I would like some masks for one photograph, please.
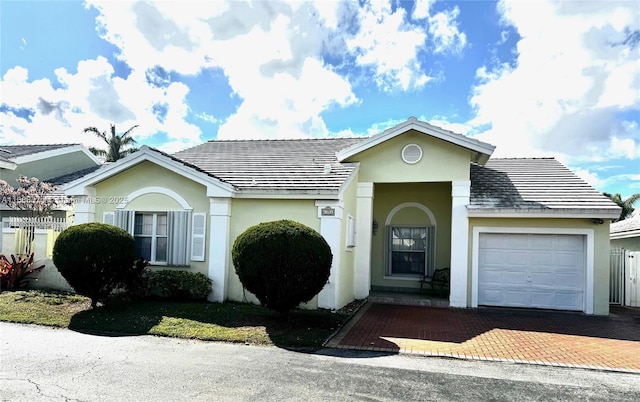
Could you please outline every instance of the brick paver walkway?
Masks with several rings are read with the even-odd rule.
[[[640,310],[620,308],[613,309],[609,317],[588,316],[577,313],[549,312],[544,311],[485,309],[457,309],[376,304],[367,303],[337,335],[328,342],[328,347],[417,354],[431,356],[444,356],[469,359],[518,362],[549,365],[627,371],[640,373]]]

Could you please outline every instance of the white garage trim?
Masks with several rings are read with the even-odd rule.
[[[517,227],[473,227],[472,252],[472,278],[471,301],[471,307],[478,307],[478,287],[479,263],[480,233],[487,233],[518,234],[553,234],[582,235],[586,237],[586,268],[585,277],[586,279],[583,311],[587,314],[593,314],[594,304],[594,229],[560,228]]]

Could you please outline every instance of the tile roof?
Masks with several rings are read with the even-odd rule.
[[[610,225],[610,233],[613,235],[622,236],[626,234],[632,234],[632,232],[638,232],[637,235],[640,236],[640,213],[631,217],[621,221],[615,222]]]
[[[69,173],[52,179],[46,180],[50,184],[58,186],[71,182],[87,175],[97,170],[108,165],[102,164],[104,165],[98,165],[94,166],[74,172]]]
[[[496,210],[519,212],[589,212],[610,214],[619,211],[619,207],[590,186],[571,171],[553,158],[518,158],[514,159],[490,159],[485,166],[471,164],[471,190],[469,211]]]
[[[364,140],[366,138],[334,138],[326,139],[222,141],[211,141],[177,153],[173,156],[193,165],[205,172],[233,185],[241,191],[285,190],[290,191],[338,191],[357,166],[351,163],[339,163],[336,157],[336,152]],[[331,165],[331,172],[325,173],[325,164]]]
[[[79,145],[77,144],[44,144],[40,145],[0,145],[0,158],[4,158],[8,160],[12,160],[18,157],[22,156],[29,155],[52,150]]]

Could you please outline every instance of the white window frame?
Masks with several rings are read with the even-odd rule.
[[[157,221],[159,215],[164,215],[167,220],[167,227],[168,225],[168,216],[167,212],[152,212],[136,211],[134,218],[134,232],[133,236],[135,240],[137,237],[151,238],[151,248],[150,255],[151,257],[149,263],[153,265],[167,265],[167,256],[165,255],[165,261],[159,261],[156,259],[157,249],[157,238],[165,238],[167,242],[167,248],[166,253],[168,253],[168,226],[167,229],[167,233],[164,235],[157,235]],[[135,231],[136,226],[135,223],[135,218],[140,215],[141,216],[150,215],[153,217],[152,222],[152,231],[151,235],[136,234]]]
[[[435,226],[431,225],[389,225],[386,228],[385,249],[386,251],[384,279],[416,280],[433,271],[435,267]],[[413,229],[418,228],[424,228],[426,236],[425,249],[421,250],[393,250],[393,239],[392,234],[394,229],[409,228]],[[412,252],[418,253],[421,252],[425,254],[425,264],[422,273],[409,274],[405,273],[393,273],[393,251]]]
[[[350,215],[347,215],[346,234],[346,251],[352,251],[356,246],[356,238],[357,240],[356,231],[356,221],[354,217]]]

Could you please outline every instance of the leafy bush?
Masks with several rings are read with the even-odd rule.
[[[125,286],[125,282],[129,271],[134,267],[135,257],[135,242],[132,236],[123,229],[108,224],[96,223],[87,223],[69,227],[61,233],[56,240],[53,252],[53,261],[58,270],[76,292],[91,299],[92,307],[96,307],[98,302],[104,302],[114,289]]]
[[[126,272],[123,282],[123,289],[125,292],[127,297],[134,300],[139,300],[149,296],[148,283],[148,269],[149,261],[143,259],[139,259],[134,262],[132,269]]]
[[[32,275],[42,270],[46,266],[44,265],[34,268],[34,253],[31,253],[29,258],[23,257],[17,261],[15,256],[11,254],[11,263],[4,255],[0,255],[0,290],[14,290],[27,288],[28,283],[32,280],[38,280],[32,276]]]
[[[309,301],[322,290],[329,278],[332,256],[330,247],[321,235],[311,228],[290,220],[267,222],[250,227],[235,240],[232,251],[232,257],[236,272],[245,288],[254,294],[263,305],[284,314],[301,303]]]
[[[194,273],[186,271],[176,270],[162,270],[158,271],[149,271],[147,274],[147,283],[149,295],[153,298],[158,298],[167,299],[173,301],[190,301],[205,300],[212,289],[212,281],[208,277],[201,273]]]

